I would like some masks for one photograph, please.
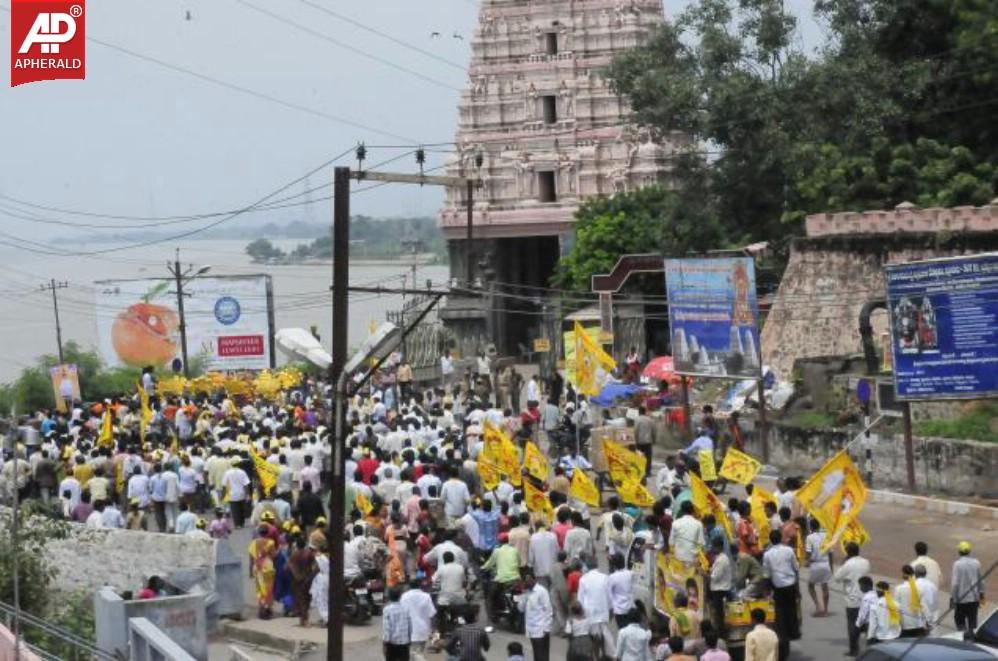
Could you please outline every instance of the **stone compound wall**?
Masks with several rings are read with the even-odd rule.
[[[782,379],[790,379],[795,359],[804,357],[847,356],[863,352],[857,319],[864,302],[885,297],[884,264],[983,252],[998,249],[998,203],[997,199],[992,205],[981,207],[960,207],[949,209],[919,209],[907,204],[899,205],[895,210],[812,215],[806,219],[807,236],[794,241],[786,270],[761,335],[763,359]],[[886,328],[886,313],[881,311],[874,315],[875,340]]]
[[[68,538],[51,541],[46,547],[46,555],[58,572],[53,585],[57,592],[68,594],[79,592],[91,594],[107,585],[118,591],[137,590],[143,587],[148,578],[154,575],[165,577],[180,572],[190,575],[202,574],[206,579],[202,586],[207,591],[213,590],[215,579],[215,541],[193,539],[185,536],[124,530],[90,529],[81,524],[71,523]],[[0,519],[9,518],[9,508],[2,508]]]
[[[962,497],[998,498],[998,445],[971,441],[933,438],[915,438],[914,445],[917,490],[919,494],[938,494]],[[770,427],[770,462],[783,475],[809,476],[848,443],[855,435],[850,431],[838,429],[801,429],[776,423]],[[907,489],[907,481],[903,436],[899,433],[880,433],[872,447],[873,487],[879,489]],[[866,471],[863,441],[852,445],[851,454],[859,469]],[[753,440],[750,450],[758,456],[762,451]]]

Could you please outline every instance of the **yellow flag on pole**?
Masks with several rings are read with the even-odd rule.
[[[867,490],[860,472],[845,451],[840,451],[809,479],[807,483],[796,492],[795,496],[805,509],[820,522],[830,536],[834,538],[841,537],[851,521],[855,519],[866,503],[867,497]]]
[[[640,482],[629,480],[616,485],[617,491],[624,503],[631,504],[641,507],[651,507],[655,502],[654,498]]]
[[[836,534],[826,534],[825,540],[820,549],[823,554],[838,543],[843,552],[845,552],[847,543],[854,542],[861,547],[870,541],[870,534],[858,518],[854,518],[842,529]]]
[[[722,526],[729,540],[735,540],[734,531],[729,517],[721,501],[700,477],[691,472],[688,473],[694,509],[702,516],[708,513],[713,514],[718,525]]]
[[[576,468],[573,473],[568,494],[592,507],[599,507],[601,503],[600,491],[595,484],[581,468]]]
[[[550,520],[552,512],[552,507],[549,499],[546,493],[535,487],[530,480],[523,481],[524,493],[524,500],[528,510],[532,512],[544,514]]]
[[[533,442],[527,441],[525,449],[523,466],[530,475],[543,482],[547,482],[549,471],[548,463],[545,456]]]
[[[516,447],[508,436],[501,430],[486,421],[484,428],[483,441],[486,458],[492,460],[498,468],[500,473],[507,475],[514,486],[521,486],[521,470],[519,458]]]
[[[704,481],[712,482],[717,479],[717,473],[712,450],[705,449],[698,452],[698,460],[701,477]]]
[[[279,470],[277,466],[268,462],[253,448],[251,448],[251,453],[258,478],[265,494],[269,495],[276,486]]]
[[[498,485],[500,481],[500,473],[498,467],[495,463],[485,456],[485,450],[477,459],[477,470],[483,486],[486,491],[493,491]]]
[[[609,474],[615,483],[619,484],[627,482],[642,482],[644,479],[647,461],[643,454],[630,450],[615,442],[603,439],[603,450]]]
[[[114,437],[113,436],[113,410],[109,405],[107,409],[104,413],[102,420],[101,429],[97,445],[109,447],[113,446]]]
[[[729,447],[725,455],[720,472],[720,476],[725,478],[732,482],[745,485],[750,483],[755,477],[761,469],[762,465],[759,461],[747,454],[738,450],[733,447]]]
[[[597,364],[601,366],[607,371],[616,368],[616,363],[612,357],[604,351],[602,347],[589,336],[582,325],[577,320],[574,324],[575,354],[575,380],[577,390],[580,394],[594,396],[599,392],[595,380]]]
[[[778,506],[778,502],[774,495],[759,486],[756,483],[753,487],[753,491],[749,499],[751,521],[755,527],[758,539],[763,541],[768,540],[770,531],[769,520],[765,513],[765,503],[770,502]]]

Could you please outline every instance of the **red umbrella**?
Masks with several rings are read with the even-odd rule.
[[[678,378],[674,370],[673,358],[670,356],[661,356],[653,359],[647,364],[642,372],[642,377],[664,381],[671,381]]]

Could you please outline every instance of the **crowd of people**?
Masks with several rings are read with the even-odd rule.
[[[60,413],[44,411],[21,421],[22,454],[7,461],[0,472],[3,489],[34,500],[53,515],[95,528],[128,528],[209,539],[229,537],[236,528],[252,527],[246,562],[256,587],[258,617],[291,616],[307,627],[313,610],[321,626],[328,621],[329,554],[342,551],[347,586],[379,585],[385,592],[381,620],[386,659],[421,659],[429,648],[461,661],[483,660],[491,645],[485,622],[476,617],[479,598],[489,623],[524,634],[534,660],[549,659],[552,635],[565,638],[569,661],[603,658],[637,661],[654,659],[724,661],[735,644],[749,661],[786,661],[791,641],[801,636],[800,588],[806,584],[817,617],[829,614],[829,585],[845,589],[848,654],[857,655],[863,630],[869,642],[926,635],[938,622],[943,574],[921,541],[894,586],[875,581],[857,543],[847,544],[845,560],[836,568],[826,533],[793,496],[801,480],[781,480],[771,498],[761,498],[749,484],[745,498],[730,497],[722,518],[695,509],[690,477],[699,477],[699,452],[745,445],[740,427],[721,429],[707,406],[698,417],[696,440],[653,472],[650,459],[656,424],[642,406],[619,418],[603,417],[601,424],[633,428],[636,448],[648,457],[646,481],[655,503],[641,506],[618,494],[604,494],[595,508],[572,489],[576,470],[593,476],[585,448],[555,439],[585,438],[581,431],[595,424],[589,407],[562,382],[524,384],[525,408],[517,410],[500,371],[496,389],[489,374],[425,390],[377,382],[351,400],[348,415],[345,509],[348,538],[342,550],[329,548],[326,495],[332,454],[326,420],[328,389],[311,381],[270,398],[230,396],[223,391],[194,396],[159,396],[150,374],[137,393]],[[630,556],[638,538],[701,573],[704,597],[692,590],[666,593],[670,603],[637,594]],[[528,442],[542,449],[550,461],[547,476],[503,474],[492,488],[485,487],[479,465],[489,426],[512,438],[522,456]],[[980,565],[963,542],[949,583],[958,628],[976,628],[977,604],[983,599]],[[736,643],[726,619],[728,602],[769,599],[773,609],[754,608]],[[528,500],[525,481],[546,494],[543,508]],[[523,658],[524,646],[513,642],[507,652],[510,659]]]

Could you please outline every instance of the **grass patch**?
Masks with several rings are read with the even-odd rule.
[[[835,419],[829,414],[821,411],[810,410],[799,412],[784,421],[785,423],[796,427],[809,429],[824,428],[830,428],[835,426]]]
[[[975,405],[969,410],[955,418],[943,420],[931,420],[917,423],[914,428],[916,435],[926,437],[938,437],[956,439],[976,440],[985,442],[998,443],[998,402],[984,402]]]

